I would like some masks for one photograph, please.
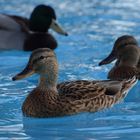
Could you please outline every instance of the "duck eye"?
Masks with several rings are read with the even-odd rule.
[[[34,60],[33,59],[33,64],[39,61],[40,60],[44,59],[45,57],[44,56],[40,56],[40,57]]]
[[[42,56],[38,59],[44,59],[46,57]]]

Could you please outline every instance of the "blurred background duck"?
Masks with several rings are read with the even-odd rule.
[[[115,43],[113,49],[107,58],[106,58],[99,63],[100,67],[102,65],[108,64],[115,60],[116,60],[116,62],[112,69],[109,71],[108,76],[109,79],[118,80],[124,79],[128,78],[126,79],[132,78],[135,74],[140,80],[140,49],[138,45],[138,43],[134,37],[129,35],[125,35],[120,37],[115,41]]]
[[[44,5],[37,5],[39,6],[35,7],[31,14],[30,18],[28,20],[27,18],[14,15],[12,15],[0,14],[0,50],[6,50],[15,49],[27,51],[31,51],[35,49],[39,48],[40,45],[42,47],[47,46],[48,48],[55,49],[57,46],[57,42],[55,39],[48,31],[50,28],[57,32],[58,33],[66,36],[68,35],[60,26],[56,21],[56,15],[54,10],[52,7]]]
[[[27,77],[35,73],[39,74],[40,78],[38,86],[28,95],[23,104],[22,109],[23,113],[25,116],[36,117],[50,117],[70,115],[75,114],[81,112],[94,112],[110,107],[121,100],[126,96],[129,89],[133,87],[137,81],[135,77],[132,78],[132,79],[120,81],[105,80],[101,81],[90,81],[84,80],[65,82],[58,84],[57,85],[58,69],[58,65],[57,60],[55,54],[51,49],[45,48],[41,48],[32,52],[28,63],[25,69],[20,73],[13,77],[13,80],[19,80],[23,78]]]

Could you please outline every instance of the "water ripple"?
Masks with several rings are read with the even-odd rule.
[[[99,67],[98,64],[108,53],[111,50],[115,40],[120,36],[124,34],[133,34],[139,42],[140,38],[140,30],[139,26],[140,20],[140,0],[135,1],[131,0],[124,1],[120,0],[106,0],[102,1],[96,0],[79,0],[81,1],[69,0],[65,1],[59,0],[50,0],[52,1],[40,0],[37,1],[33,0],[14,0],[10,1],[0,0],[0,12],[10,14],[15,14],[28,17],[35,5],[42,3],[51,5],[55,8],[59,21],[69,33],[69,37],[63,37],[51,31],[54,36],[58,40],[59,46],[56,52],[60,66],[59,71],[59,77],[58,81],[85,79],[91,80],[92,79],[105,79],[109,70],[113,66],[111,65]],[[20,140],[31,139],[36,140],[40,139],[59,140],[111,140],[109,139],[122,140],[126,139],[129,140],[139,140],[140,138],[140,88],[140,82],[131,90],[124,102],[116,105],[112,108],[96,113],[80,113],[82,114],[67,117],[57,118],[42,119],[24,118],[22,115],[21,106],[28,93],[34,88],[37,83],[37,75],[17,82],[12,82],[12,77],[24,68],[30,54],[29,52],[15,51],[4,51],[0,53],[0,90],[0,140],[7,140],[11,139],[16,140]]]

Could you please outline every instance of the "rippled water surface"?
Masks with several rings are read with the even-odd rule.
[[[72,0],[48,0],[48,4],[46,0],[0,0],[0,12],[10,14],[15,14],[28,17],[35,5],[42,3],[52,5],[56,10],[59,22],[63,25],[70,35],[65,37],[58,35],[53,32],[52,33],[56,38],[58,40],[59,46],[56,51],[60,67],[59,70],[59,81],[82,79],[105,79],[108,71],[112,65],[99,67],[98,62],[106,56],[111,49],[116,38],[125,34],[133,34],[140,43],[140,0],[135,1],[133,0],[82,0],[78,1]],[[140,140],[140,82],[131,90],[125,100],[121,103],[116,105],[112,108],[96,113],[83,113],[69,117],[42,119],[26,118],[22,116],[21,107],[22,103],[29,92],[34,88],[37,83],[37,75],[14,83],[10,78],[13,76],[23,68],[27,62],[30,53],[21,51],[2,51],[0,54],[0,140],[26,140],[30,139],[37,140],[113,140]]]

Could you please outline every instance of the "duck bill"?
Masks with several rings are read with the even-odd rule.
[[[62,28],[56,21],[57,20],[52,19],[52,24],[51,22],[50,28],[54,30],[56,32],[62,35],[68,36],[67,32],[65,32]]]
[[[25,69],[23,71],[12,78],[13,81],[19,80],[30,76],[34,74],[35,72],[32,67],[33,66],[27,65]]]
[[[114,51],[112,51],[109,55],[108,57],[107,57],[99,63],[99,66],[111,63],[113,61],[116,59],[116,56]]]

